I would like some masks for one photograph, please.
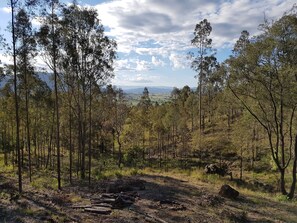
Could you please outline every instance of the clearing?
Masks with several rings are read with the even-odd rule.
[[[230,181],[231,185],[240,192],[240,196],[234,200],[221,197],[218,193],[221,186],[222,180],[214,183],[198,180],[186,174],[152,172],[133,176],[107,180],[102,180],[92,184],[91,188],[86,185],[72,186],[64,186],[63,190],[59,191],[44,187],[40,188],[33,187],[27,182],[24,186],[24,192],[22,196],[18,196],[15,179],[0,175],[0,222],[79,222],[88,223],[95,222],[114,223],[151,222],[159,223],[180,222],[188,223],[201,222],[297,222],[297,210],[296,201],[288,201],[277,199],[277,195],[250,191],[241,187],[237,187]],[[103,214],[93,213],[95,211]]]

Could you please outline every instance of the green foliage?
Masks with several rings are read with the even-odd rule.
[[[280,202],[288,202],[291,200],[289,199],[288,198],[286,195],[280,195],[280,194],[276,196],[276,200]]]
[[[144,162],[143,157],[144,149],[140,147],[133,147],[129,149],[128,150],[124,156],[124,162],[127,167],[134,167],[134,168],[138,167],[142,167],[144,166]]]

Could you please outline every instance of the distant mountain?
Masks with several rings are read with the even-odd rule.
[[[48,86],[52,89],[54,88],[53,77],[52,77],[53,75],[49,73],[43,72],[37,72],[37,76],[43,81],[47,83]],[[1,88],[6,84],[9,79],[13,79],[13,76],[9,77],[6,77],[1,80],[0,81],[0,88]]]
[[[151,87],[147,87],[150,94],[170,94],[172,92],[173,88],[174,87],[158,87],[153,86]],[[144,87],[135,87],[123,86],[121,87],[126,94],[142,94],[144,89]]]

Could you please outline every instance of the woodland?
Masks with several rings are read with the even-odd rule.
[[[0,199],[0,218],[8,222],[25,222],[25,216],[35,216],[35,212],[23,212],[17,219],[4,210],[6,195],[17,200],[43,192],[62,197],[59,201],[68,199],[64,197],[71,189],[72,202],[80,194],[94,193],[105,182],[116,179],[126,182],[132,179],[147,181],[146,187],[154,188],[149,179],[171,182],[177,188],[182,180],[199,182],[209,189],[211,184],[220,185],[227,182],[247,196],[262,196],[262,200],[275,198],[275,206],[280,207],[290,205],[292,219],[277,222],[293,222],[296,216],[297,120],[296,112],[297,100],[297,11],[295,6],[276,21],[265,20],[259,26],[260,34],[251,37],[246,29],[241,32],[230,57],[220,64],[217,60],[211,37],[212,27],[207,19],[200,21],[193,29],[193,40],[188,43],[197,49],[187,55],[196,74],[197,88],[193,90],[188,86],[173,89],[169,100],[160,103],[151,101],[149,89],[145,87],[138,104],[131,104],[122,89],[109,84],[114,75],[117,45],[115,41],[107,36],[95,10],[79,6],[75,3],[63,6],[58,0],[12,0],[8,2],[11,9],[11,22],[7,28],[13,38],[11,43],[0,36],[0,50],[12,58],[11,64],[0,63]],[[231,222],[248,222],[250,209],[248,205],[240,216],[224,212],[209,222],[220,222],[219,219],[227,219]],[[63,217],[41,220],[51,222],[76,222],[75,217],[70,218],[65,211]],[[220,171],[208,176],[204,168],[211,163]],[[154,222],[184,222],[173,218],[167,221],[145,214]],[[35,57],[41,57],[46,64],[46,68],[35,67]],[[32,20],[40,17],[40,27],[33,29]],[[187,187],[179,186],[190,196],[198,196]],[[275,222],[266,219],[270,215],[263,211],[264,215],[258,222]],[[218,197],[211,201],[213,206],[223,202]],[[206,222],[194,217],[191,222]],[[258,200],[253,205],[266,206]],[[109,222],[116,222],[117,215]],[[247,201],[242,198],[241,202],[247,205]],[[169,192],[164,188],[159,193]],[[118,213],[119,220],[124,217]],[[175,178],[181,179],[176,184]],[[81,220],[77,222],[94,222]]]

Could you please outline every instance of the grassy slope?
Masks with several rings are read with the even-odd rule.
[[[56,181],[54,178],[55,173],[51,173],[47,171],[40,173],[35,173],[34,181],[30,184],[25,176],[24,192],[23,196],[18,196],[15,172],[12,168],[4,168],[1,162],[0,185],[1,190],[0,197],[0,222],[121,222],[148,222],[143,217],[143,213],[147,213],[167,222],[297,222],[297,200],[287,201],[283,197],[273,193],[264,193],[257,190],[247,189],[245,185],[239,186],[233,181],[231,182],[226,176],[225,178],[214,175],[205,175],[202,170],[197,169],[184,171],[178,170],[172,170],[168,172],[152,169],[136,170],[130,169],[110,171],[106,172],[105,180],[98,181],[92,183],[92,188],[88,188],[87,185],[81,182],[77,182],[75,186],[65,185],[62,192],[55,191]],[[79,210],[72,211],[71,204],[84,203],[88,203],[90,197],[102,190],[104,184],[110,180],[106,179],[116,177],[124,179],[131,174],[135,177],[140,178],[145,181],[146,190],[139,192],[140,198],[132,207],[132,209],[114,210],[110,216],[105,216],[91,215]],[[226,183],[230,184],[240,192],[240,197],[236,200],[231,200],[219,197],[218,192],[221,185]],[[186,208],[182,210],[174,210],[169,206],[158,204],[161,199],[167,199],[172,200]]]

